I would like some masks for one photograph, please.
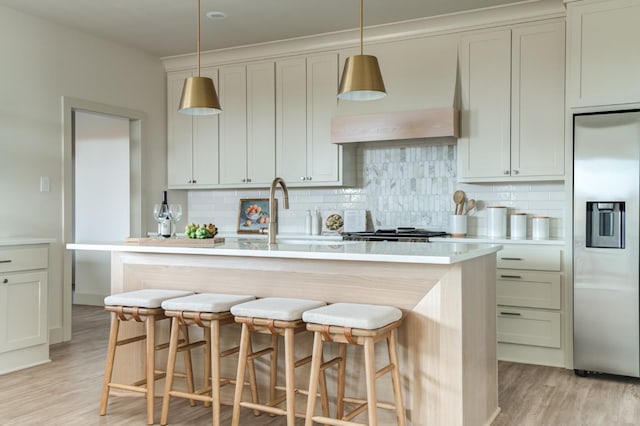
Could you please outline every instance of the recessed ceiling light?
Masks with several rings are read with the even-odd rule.
[[[218,11],[210,11],[206,13],[206,15],[207,17],[212,20],[221,20],[226,19],[227,15],[226,13]]]

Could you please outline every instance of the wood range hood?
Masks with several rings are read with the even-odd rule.
[[[433,138],[450,137],[459,138],[459,110],[452,108],[438,108],[434,109],[427,109],[407,111],[345,116],[336,116],[332,118],[331,133],[331,143],[342,144],[362,142]]]

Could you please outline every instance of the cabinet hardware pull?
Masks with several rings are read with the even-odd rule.
[[[196,182],[198,181],[194,179],[192,182],[194,184],[198,183]]]
[[[508,260],[519,261],[523,260],[522,258],[512,257],[502,257],[501,260]]]
[[[8,283],[8,279],[6,277],[3,281],[3,283],[6,283],[4,284]]]
[[[246,181],[247,183],[251,183],[252,181],[249,177]]]
[[[523,278],[521,276],[513,275],[500,275],[501,278],[506,278],[519,279]]]
[[[509,312],[500,312],[501,315],[516,316],[521,316],[521,313]]]
[[[509,175],[510,174],[509,170],[505,170],[504,173],[505,175]]]
[[[310,181],[311,179],[312,181],[312,177],[307,177],[306,179]]]
[[[300,177],[300,180],[304,181],[305,179],[306,181],[306,177]]]
[[[514,169],[513,172],[513,174],[517,175],[518,173],[519,175],[519,171],[516,169]]]
[[[13,261],[11,260],[0,260],[0,263],[10,263]]]

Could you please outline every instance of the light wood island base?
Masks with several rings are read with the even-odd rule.
[[[393,305],[403,310],[406,319],[398,332],[402,390],[408,425],[489,425],[499,412],[496,351],[495,252],[452,264],[430,264],[341,260],[305,259],[112,251],[112,293],[148,288],[185,289],[201,292],[214,292],[314,299],[330,302],[349,302]],[[143,369],[143,353],[141,344],[139,348],[117,354],[125,360],[116,363],[117,369],[114,374],[117,379],[139,377]],[[357,373],[357,365],[350,365],[347,370],[358,376],[348,378],[351,388],[346,391],[351,395],[364,394],[365,384],[364,373]],[[312,342],[309,335],[296,341],[301,356],[310,354]],[[392,401],[391,383],[379,382],[379,399]],[[258,381],[266,385],[268,364],[256,364]],[[395,424],[394,414],[380,410],[380,424]],[[348,355],[349,363],[362,363],[362,353],[354,351]],[[232,363],[222,365],[222,375],[233,376],[235,358]],[[303,368],[296,379],[306,385],[308,370]],[[330,398],[335,388],[335,376],[328,374]],[[227,344],[237,343],[238,334],[234,333]],[[386,353],[380,353],[375,356],[386,363]],[[261,342],[256,340],[253,347],[259,349]],[[231,399],[232,392],[222,399]]]

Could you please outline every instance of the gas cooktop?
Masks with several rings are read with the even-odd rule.
[[[443,231],[430,231],[413,227],[401,227],[394,229],[379,229],[375,231],[357,232],[348,232],[343,234],[343,240],[360,241],[392,241],[415,242],[429,242],[430,237],[446,236],[448,234]]]

